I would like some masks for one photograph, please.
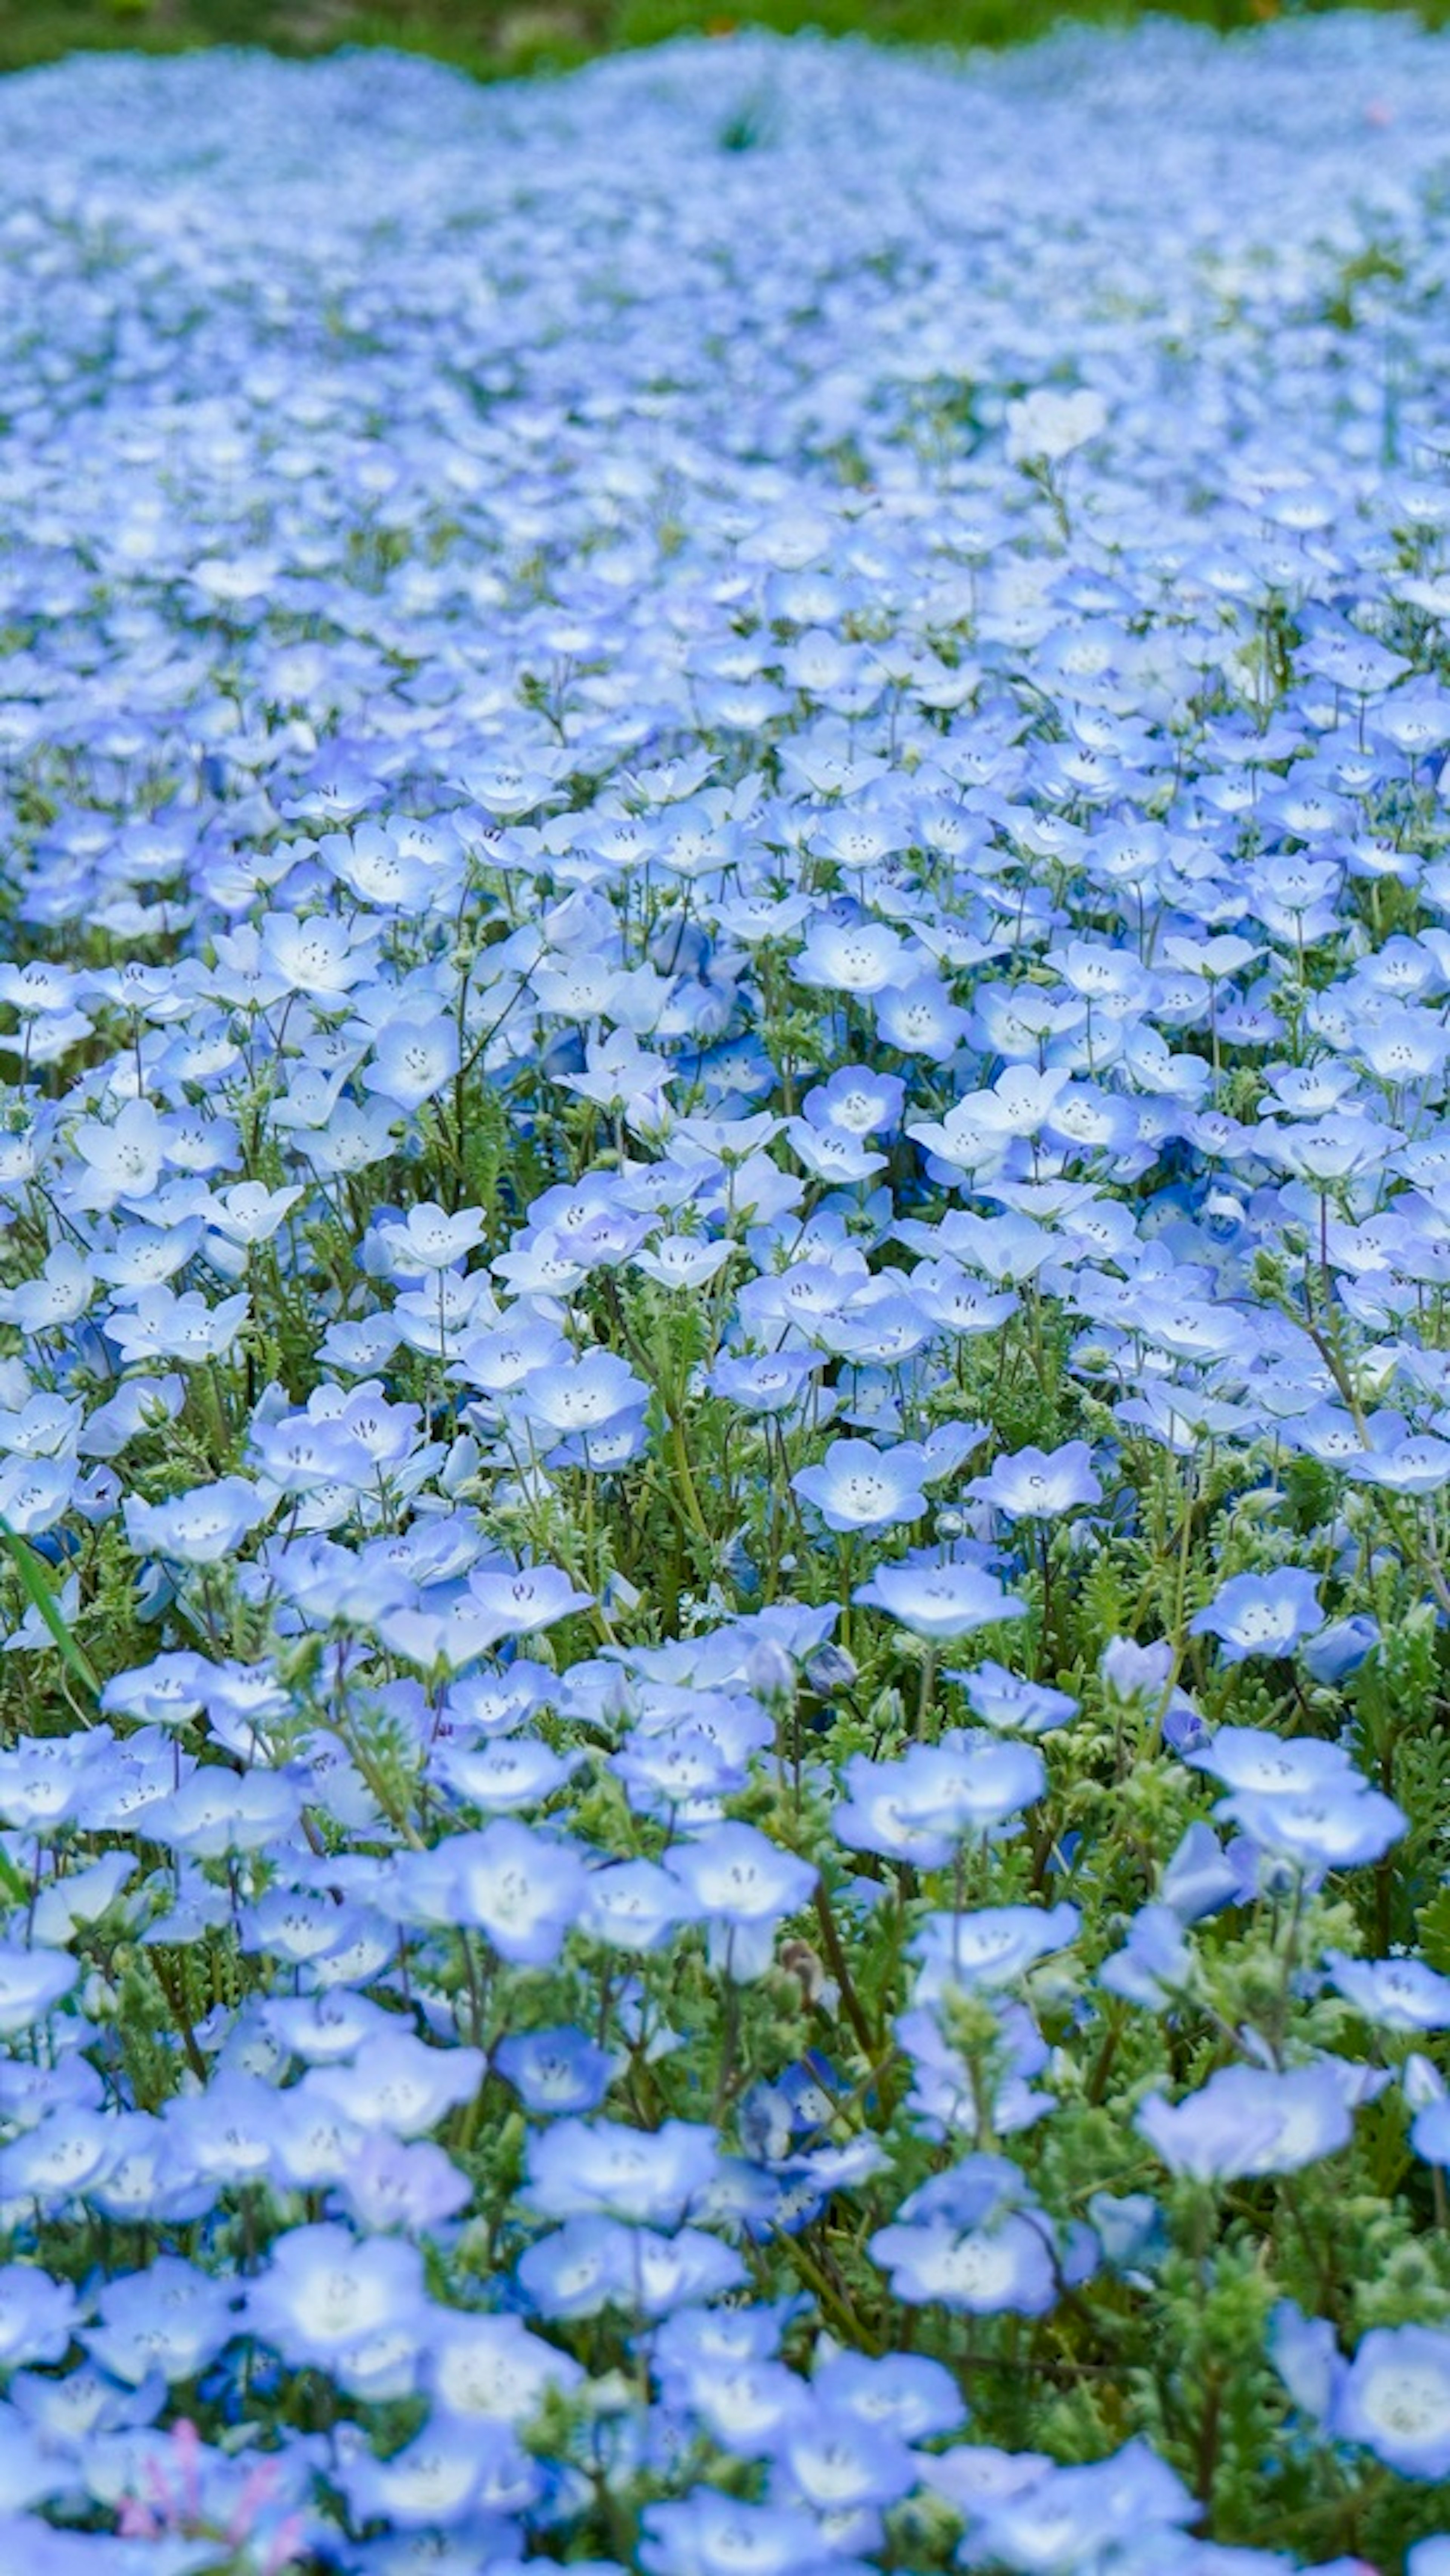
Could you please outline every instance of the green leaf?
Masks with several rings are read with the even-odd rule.
[[[95,1699],[100,1699],[100,1680],[69,1628],[50,1583],[42,1560],[28,1542],[0,1515],[0,1539],[14,1564],[25,1592],[50,1633],[65,1665]]]
[[[1418,1921],[1420,1947],[1428,1964],[1439,1973],[1450,1974],[1450,1886],[1446,1886],[1419,1912]]]

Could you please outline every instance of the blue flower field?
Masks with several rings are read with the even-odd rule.
[[[400,55],[82,60],[0,84],[0,798],[0,2569],[34,2576],[1096,2576],[1448,2576],[1450,2488],[1450,41],[1351,12],[1227,41],[1162,21],[962,63],[742,35],[489,91]]]

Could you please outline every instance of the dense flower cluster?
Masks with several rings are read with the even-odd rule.
[[[71,64],[0,94],[4,886],[0,1008],[0,2558],[28,2576],[467,2576],[545,2562],[669,2576],[1446,2574],[1450,2539],[1450,423],[1445,412],[1450,50],[1404,26],[1343,16],[1228,46],[1164,25],[964,71],[750,38],[491,94],[400,59]]]

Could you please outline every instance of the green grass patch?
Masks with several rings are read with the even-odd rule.
[[[358,44],[396,46],[455,65],[481,79],[573,66],[599,53],[699,32],[726,39],[739,28],[757,24],[787,33],[812,27],[833,36],[859,34],[890,43],[968,48],[1031,40],[1065,19],[1124,26],[1149,15],[1176,15],[1229,32],[1285,14],[1315,14],[1331,0],[1169,0],[379,0],[361,7],[348,0],[0,0],[0,71],[30,67],[83,51],[119,49],[165,54],[227,44],[259,44],[286,56],[307,57]],[[1427,24],[1442,25],[1450,14],[1450,0],[1418,0],[1416,12]]]

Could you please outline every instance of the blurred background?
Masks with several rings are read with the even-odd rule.
[[[1154,12],[1143,0],[0,0],[0,70],[23,68],[88,48],[160,51],[253,42],[296,57],[354,44],[403,46],[456,64],[481,78],[570,67],[598,52],[657,41],[688,30],[727,40],[739,24],[762,24],[786,31],[812,26],[832,34],[861,33],[889,42],[993,46],[1031,37],[1066,17],[1120,25]],[[1158,0],[1158,13],[1192,18],[1226,30],[1335,5],[1337,0]],[[1406,0],[1421,18],[1436,26],[1450,20],[1450,0]]]

